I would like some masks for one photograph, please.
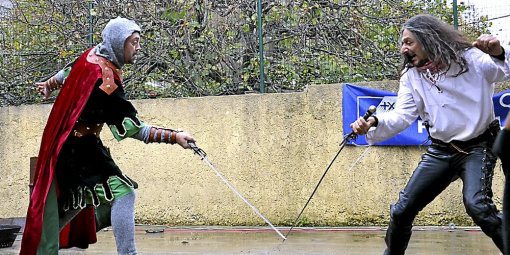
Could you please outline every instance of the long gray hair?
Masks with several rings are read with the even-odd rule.
[[[420,14],[409,19],[402,27],[401,34],[406,29],[410,31],[421,44],[429,59],[432,63],[444,65],[449,69],[452,63],[458,64],[461,70],[454,76],[457,76],[468,71],[467,64],[463,54],[466,50],[472,47],[471,43],[466,38],[462,33],[456,30],[451,26],[431,15],[425,14]],[[402,63],[400,73],[404,73],[401,71],[406,71],[414,66],[408,59],[404,57]]]

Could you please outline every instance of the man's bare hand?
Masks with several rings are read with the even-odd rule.
[[[178,144],[185,149],[191,148],[190,147],[188,143],[189,142],[196,142],[196,140],[191,135],[186,132],[178,132],[176,135],[176,143]]]
[[[363,117],[359,117],[356,121],[350,124],[350,126],[354,133],[358,135],[362,135],[366,134],[372,125],[374,125],[375,121],[375,118],[373,117],[369,117],[366,121]]]
[[[472,43],[473,46],[488,54],[492,56],[497,56],[501,55],[504,51],[500,43],[500,42],[495,36],[486,34],[482,34],[477,40]]]
[[[51,93],[51,92],[48,86],[48,82],[36,82],[35,85],[38,92],[42,95],[44,100],[47,100],[49,97]]]

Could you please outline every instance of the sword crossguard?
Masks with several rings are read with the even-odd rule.
[[[188,141],[188,144],[192,150],[193,150],[195,154],[199,155],[202,159],[206,157],[207,155],[207,153],[202,149],[197,146],[195,142],[192,142]]]
[[[354,133],[350,133],[352,134],[349,134],[344,137],[344,140],[348,141],[357,140],[358,136],[358,135]]]
[[[341,146],[347,142],[354,141],[352,140],[357,140],[358,135],[353,131],[346,135],[344,135],[343,139],[340,143],[340,147]],[[377,108],[373,105],[371,105],[368,109],[367,111],[362,118],[366,121],[367,121],[369,117],[373,115],[376,111]]]

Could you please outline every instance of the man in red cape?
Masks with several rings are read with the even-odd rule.
[[[62,88],[54,104],[44,131],[35,173],[34,187],[27,213],[20,254],[57,254],[60,248],[76,247],[85,248],[96,241],[95,230],[111,224],[114,232],[118,254],[136,254],[134,235],[134,207],[136,183],[122,173],[111,157],[109,151],[102,143],[99,135],[104,124],[108,125],[114,137],[119,141],[129,137],[149,143],[155,142],[177,144],[184,148],[189,148],[188,142],[195,142],[194,138],[187,133],[148,125],[138,119],[137,112],[131,103],[125,99],[121,69],[123,65],[133,63],[140,48],[140,27],[133,21],[120,17],[109,21],[102,33],[103,41],[95,47],[86,51],[73,63],[45,82],[36,84],[43,95],[47,98],[54,89]]]
[[[26,221],[27,221],[23,237],[23,243],[21,254],[34,254],[40,241],[43,221],[43,214],[46,201],[55,173],[57,157],[62,146],[69,135],[84,106],[94,87],[92,86],[101,76],[100,70],[95,70],[92,72],[73,72],[68,78],[67,82],[73,84],[73,86],[65,86],[61,91],[53,107],[44,131],[37,163],[34,188],[30,202]],[[75,66],[76,71],[80,68],[89,69],[97,66],[87,62],[83,56],[76,61]],[[88,241],[93,244],[96,241],[95,230],[95,224],[88,224],[85,230],[88,234]],[[93,210],[85,210],[89,218],[94,219]]]

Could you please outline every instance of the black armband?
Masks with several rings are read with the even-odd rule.
[[[501,47],[502,49],[502,53],[500,55],[496,56],[491,56],[499,60],[504,61],[505,61],[505,51],[503,47]]]
[[[375,120],[373,125],[371,126],[376,127],[378,126],[378,122],[379,122],[377,117],[374,115],[370,116],[374,118],[374,120]]]

